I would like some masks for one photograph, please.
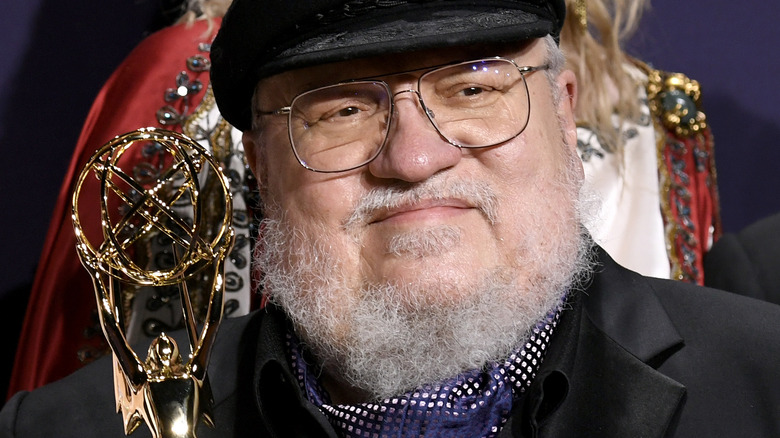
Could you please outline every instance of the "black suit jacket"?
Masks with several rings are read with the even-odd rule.
[[[718,240],[704,257],[705,285],[780,304],[780,212],[755,222],[737,233],[726,233]]]
[[[597,250],[601,265],[586,289],[575,294],[570,309],[565,311],[536,379],[501,432],[501,437],[780,437],[780,306],[683,283],[642,277],[615,264],[603,251]],[[226,321],[220,332],[209,371],[215,399],[216,429],[200,427],[198,437],[337,437],[323,415],[304,398],[287,363],[284,347],[285,321],[283,314],[272,307],[244,318]],[[15,395],[0,414],[0,437],[123,437],[121,417],[115,414],[109,363],[105,361],[90,366],[67,378],[36,391]],[[143,425],[133,436],[150,436]]]

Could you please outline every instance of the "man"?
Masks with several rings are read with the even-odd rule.
[[[576,101],[575,75],[561,69],[563,60],[555,42],[563,19],[564,1],[409,1],[299,2],[236,0],[212,48],[212,83],[222,114],[244,133],[244,144],[265,205],[257,267],[271,304],[247,318],[224,322],[208,368],[215,401],[215,428],[200,427],[199,436],[355,437],[414,436],[458,437],[595,436],[775,436],[779,431],[780,386],[774,364],[780,355],[777,307],[698,287],[642,277],[615,264],[583,232],[587,203],[581,199],[582,170],[577,157],[573,107]],[[121,419],[112,413],[109,367],[103,363],[43,389],[11,399],[0,418],[0,429],[8,436],[120,436]]]

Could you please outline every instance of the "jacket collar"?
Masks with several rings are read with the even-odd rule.
[[[599,266],[591,284],[584,292],[586,297],[584,301],[586,314],[596,327],[628,352],[643,362],[658,366],[664,361],[669,354],[682,347],[683,340],[650,286],[645,277],[619,266],[602,248],[596,248]]]
[[[601,249],[596,248],[599,266],[589,286],[572,297],[571,308],[565,311],[540,372],[507,426],[502,431],[502,437],[571,436],[664,436],[673,424],[686,393],[683,386],[654,369],[683,346],[683,341],[650,287],[642,277],[619,266]]]
[[[270,304],[261,312],[265,313],[260,323],[253,387],[256,396],[257,408],[270,436],[276,437],[319,438],[337,438],[335,432],[319,409],[307,400],[290,368],[286,348],[288,323],[282,310]]]

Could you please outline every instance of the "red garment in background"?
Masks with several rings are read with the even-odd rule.
[[[161,107],[169,105],[181,110],[185,100],[171,103],[165,101],[165,90],[176,87],[176,76],[187,69],[186,58],[200,53],[199,44],[210,43],[219,26],[219,20],[215,20],[209,29],[209,22],[199,21],[191,25],[175,25],[153,34],[139,44],[111,76],[98,95],[85,122],[59,194],[34,280],[9,386],[9,396],[21,390],[30,390],[68,375],[84,364],[79,358],[79,352],[87,360],[108,350],[101,331],[96,330],[95,297],[91,280],[79,261],[71,218],[71,196],[74,183],[85,164],[96,150],[116,136],[142,127],[160,126],[156,114]],[[187,95],[191,107],[203,99],[208,83],[208,72],[195,73],[187,70],[191,80],[200,80],[204,86],[200,91]],[[81,212],[84,228],[99,227],[99,211]],[[90,181],[81,190],[87,196],[94,196],[99,190],[98,181]],[[136,159],[127,152],[122,161]],[[179,126],[167,125],[166,129],[181,130]]]

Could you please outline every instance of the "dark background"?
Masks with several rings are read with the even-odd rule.
[[[0,316],[4,357],[8,358],[14,351],[29,289],[57,195],[82,124],[95,95],[116,66],[143,37],[174,20],[179,2],[174,0],[84,0],[76,3],[56,0],[4,0],[0,18],[0,194]],[[780,98],[780,55],[776,54],[780,41],[780,1],[690,0],[655,0],[628,51],[662,70],[681,71],[701,82],[704,108],[714,132],[724,231],[736,231],[756,220],[780,210],[780,146],[780,113],[777,109]],[[0,394],[4,394],[10,359],[0,362]]]

